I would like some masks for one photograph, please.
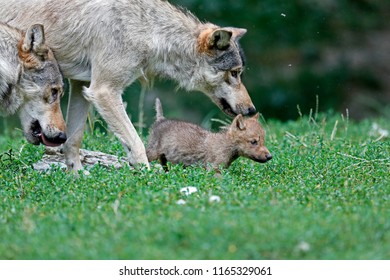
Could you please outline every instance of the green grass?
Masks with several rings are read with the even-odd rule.
[[[380,138],[378,131],[371,129],[374,122],[384,129],[389,130],[389,122],[383,119],[369,120],[358,123],[330,114],[317,117],[304,117],[294,122],[282,123],[270,120],[265,126],[267,131],[267,146],[275,157],[267,164],[258,164],[246,159],[239,159],[218,178],[213,173],[197,167],[185,168],[174,165],[169,173],[161,172],[155,164],[151,171],[126,168],[111,170],[98,166],[91,168],[90,175],[77,178],[58,169],[44,174],[33,170],[30,166],[43,155],[43,147],[29,146],[21,136],[11,139],[0,137],[0,237],[0,259],[390,259],[390,142],[388,137]],[[85,148],[123,155],[121,145],[113,136],[95,132],[95,137],[85,136]],[[179,191],[185,186],[196,186],[198,191],[188,196]],[[220,196],[221,202],[208,202],[211,195]],[[183,206],[176,203],[181,199],[187,201]]]

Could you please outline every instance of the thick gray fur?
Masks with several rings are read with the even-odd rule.
[[[167,1],[155,0],[0,0],[0,20],[21,28],[25,28],[36,21],[45,25],[47,32],[47,41],[52,48],[65,76],[71,80],[71,95],[69,99],[67,116],[68,138],[64,150],[68,168],[78,170],[82,168],[79,153],[89,106],[91,102],[118,138],[119,138],[128,154],[130,163],[134,165],[140,163],[149,166],[143,144],[125,111],[121,96],[125,88],[138,79],[147,84],[156,76],[173,79],[182,87],[188,90],[203,91],[222,110],[233,117],[238,114],[253,115],[256,110],[240,77],[244,68],[243,57],[238,41],[245,33],[245,29],[228,27],[222,28],[211,23],[203,23],[190,13],[174,7]]]

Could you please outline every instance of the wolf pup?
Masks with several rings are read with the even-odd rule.
[[[82,168],[79,153],[89,106],[91,102],[114,133],[119,138],[128,154],[130,164],[135,165],[139,163],[149,166],[145,151],[145,147],[126,113],[121,96],[125,88],[137,80],[150,81],[156,76],[174,79],[182,88],[204,92],[221,110],[232,116],[241,115],[254,115],[256,110],[241,79],[241,74],[244,69],[244,57],[238,41],[247,30],[230,27],[223,28],[211,23],[203,23],[189,12],[176,8],[167,1],[156,0],[31,0],[0,0],[0,20],[24,29],[37,19],[47,27],[47,42],[52,47],[64,76],[70,79],[71,89],[67,115],[68,139],[63,148],[68,168],[78,170]]]
[[[52,52],[45,43],[43,26],[38,24],[33,25],[24,33],[16,29],[5,24],[0,23],[0,113],[3,115],[10,115],[18,112],[20,117],[25,137],[31,143],[37,145],[41,143],[48,146],[58,146],[66,141],[65,124],[62,114],[59,102],[60,97],[63,93],[63,80],[56,61]]]
[[[236,116],[231,125],[226,129],[218,133],[211,133],[194,124],[181,121],[165,119],[163,115],[162,107],[159,99],[157,97],[156,102],[156,121],[152,127],[146,151],[149,162],[158,159],[166,171],[168,161],[176,164],[181,163],[185,166],[196,164],[209,165],[219,172],[219,167],[228,168],[234,160],[241,156],[251,159],[257,162],[264,163],[273,158],[264,144],[264,137],[265,133],[262,127],[258,121],[258,112],[254,117],[245,118],[240,114]]]

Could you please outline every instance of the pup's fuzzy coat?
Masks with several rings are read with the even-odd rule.
[[[175,120],[165,119],[160,101],[157,97],[156,102],[156,120],[150,131],[149,139],[146,151],[149,162],[158,159],[166,170],[167,161],[176,164],[181,163],[185,166],[196,164],[200,164],[205,166],[209,165],[217,171],[221,167],[228,168],[234,160],[241,156],[263,163],[273,158],[264,144],[264,139],[265,133],[262,127],[258,121],[258,114],[252,117],[245,118],[241,115],[236,116],[231,125],[227,128],[218,133],[213,133],[191,123]]]

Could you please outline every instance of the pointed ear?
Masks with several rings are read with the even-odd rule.
[[[246,128],[244,120],[244,117],[240,114],[236,116],[232,123],[232,127],[239,130],[244,130]]]
[[[30,26],[27,31],[24,37],[22,47],[22,51],[26,53],[30,53],[34,54],[38,56],[44,56],[48,51],[48,49],[45,43],[44,29],[43,25],[39,24],[33,24],[35,25]]]
[[[232,31],[224,29],[218,29],[214,31],[213,31],[210,37],[209,36],[208,46],[210,49],[214,48],[220,50],[226,50],[230,45],[230,38],[231,38],[233,34]]]
[[[256,120],[260,119],[259,118],[259,114],[260,115],[258,111],[252,118]]]
[[[231,30],[233,34],[233,38],[236,40],[238,40],[246,34],[247,30],[242,28],[232,28]]]

